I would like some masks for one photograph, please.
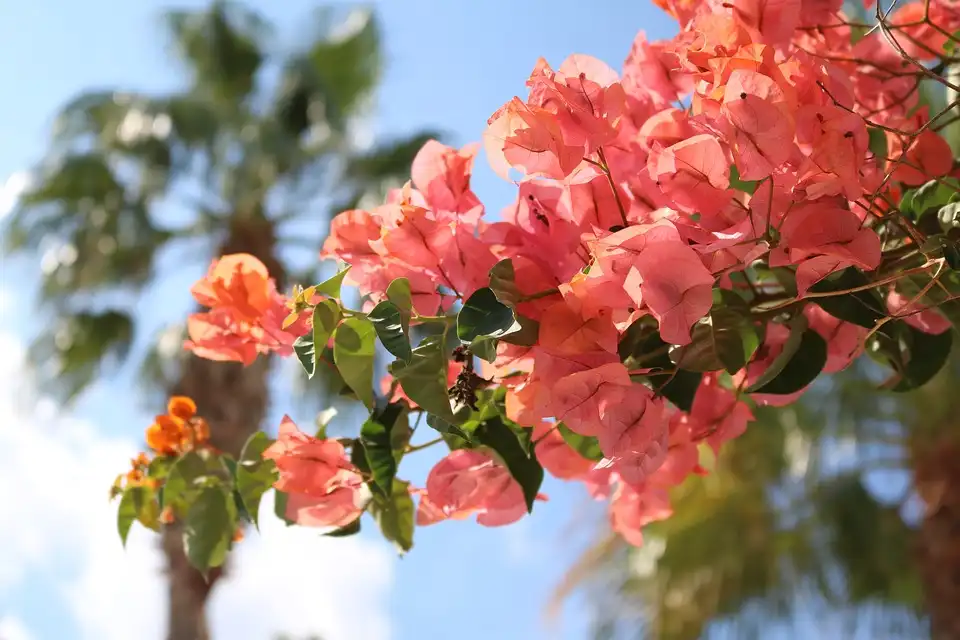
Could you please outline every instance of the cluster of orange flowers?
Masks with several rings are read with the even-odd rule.
[[[207,444],[210,434],[209,425],[203,418],[196,415],[197,409],[196,403],[190,398],[185,396],[174,396],[169,399],[166,414],[156,416],[154,422],[146,430],[146,439],[148,447],[155,452],[157,456],[177,456],[196,449]],[[111,498],[121,493],[124,488],[137,487],[157,488],[160,483],[158,479],[149,476],[150,458],[147,453],[142,452],[131,460],[131,467],[129,471],[118,476],[111,490]],[[164,507],[159,516],[159,521],[164,524],[172,524],[176,516],[170,505]],[[240,542],[243,538],[243,530],[238,527],[234,533],[233,542]]]
[[[147,445],[159,455],[176,455],[193,449],[209,440],[209,426],[203,418],[196,416],[197,405],[191,398],[184,396],[174,396],[169,400],[167,414],[156,416],[154,423],[146,430]]]
[[[114,485],[114,494],[120,487],[122,482],[124,486],[130,487],[137,486],[143,486],[155,488],[157,483],[156,479],[151,478],[147,475],[150,459],[143,453],[139,453],[136,458],[131,460],[131,469],[124,475],[119,476]]]
[[[147,446],[160,456],[177,455],[186,452],[206,443],[209,438],[209,426],[203,418],[196,416],[196,404],[191,398],[184,396],[174,396],[169,401],[166,415],[157,415],[155,420],[146,431]],[[141,452],[131,462],[131,469],[118,477],[114,484],[111,495],[119,493],[122,487],[142,486],[155,489],[158,483],[156,479],[148,476],[151,459],[146,453]]]

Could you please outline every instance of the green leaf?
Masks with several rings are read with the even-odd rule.
[[[294,344],[294,350],[308,377],[312,379],[316,372],[316,367],[322,357],[318,357],[316,345],[320,345],[321,354],[338,324],[342,315],[339,303],[332,299],[324,299],[314,307],[312,317],[313,328],[311,333],[297,339]]]
[[[517,286],[515,280],[515,270],[511,259],[507,258],[494,265],[489,272],[489,287],[499,301],[504,304],[510,307],[515,307],[518,303],[522,295]]]
[[[495,362],[497,355],[497,339],[483,336],[476,339],[470,344],[470,352],[474,355],[487,362],[491,363]]]
[[[710,314],[695,326],[692,333],[692,343],[671,351],[671,359],[682,369],[700,372],[718,371],[725,368],[731,375],[742,369],[759,344],[759,335],[749,319],[727,308],[722,307],[712,310]]]
[[[630,369],[643,368],[668,369],[674,367],[667,352],[670,346],[660,338],[656,321],[646,315],[634,322],[621,337],[618,346],[618,353],[622,361]],[[659,395],[665,397],[680,409],[687,411],[691,409],[693,400],[702,378],[701,373],[681,369],[671,376],[664,375],[646,376],[653,390]]]
[[[589,436],[583,436],[572,431],[562,423],[558,423],[556,427],[566,443],[580,455],[586,459],[594,461],[598,461],[603,460],[604,456],[599,446],[598,438]]]
[[[351,454],[350,461],[361,473],[367,475],[371,473],[367,460],[364,446],[360,439],[354,439],[351,448]]]
[[[279,490],[275,490],[274,507],[274,512],[276,516],[288,526],[295,524],[295,523],[287,518],[286,512],[288,501],[288,494]]]
[[[327,428],[329,424],[339,411],[334,407],[329,407],[317,414],[316,421],[317,429],[314,436],[319,439],[327,439]]]
[[[263,452],[272,444],[272,440],[263,432],[257,432],[250,437],[244,445],[236,471],[236,488],[245,509],[254,525],[258,528],[258,521],[259,507],[263,494],[272,487],[277,478],[276,469],[274,462],[263,458]]]
[[[829,314],[841,320],[872,329],[878,320],[886,317],[886,307],[879,295],[872,288],[851,293],[815,298],[811,300]],[[841,272],[824,279],[811,286],[809,291],[819,293],[842,291],[867,285],[870,281],[856,268],[848,268]]]
[[[869,143],[869,149],[873,154],[875,158],[886,158],[888,152],[886,134],[883,130],[875,127],[868,127]]]
[[[908,217],[917,218],[916,213],[914,210],[913,202],[916,195],[916,189],[910,189],[904,193],[898,206],[898,208],[902,214]]]
[[[222,453],[218,455],[223,465],[227,470],[228,476],[231,482],[235,482],[238,463],[230,454]]]
[[[652,377],[652,388],[657,394],[666,398],[682,411],[690,412],[694,399],[703,377],[702,373],[678,370],[672,378],[665,376]]]
[[[293,345],[294,351],[302,367],[307,374],[309,380],[315,375],[316,366],[316,358],[314,341],[312,335],[308,335],[297,338]]]
[[[899,379],[892,390],[896,392],[905,392],[921,387],[934,377],[948,361],[951,352],[953,339],[952,331],[945,331],[939,334],[929,334],[918,330],[903,322],[904,329],[907,333],[909,342],[909,354],[900,373]]]
[[[236,520],[237,516],[236,507],[232,498],[222,487],[207,487],[201,491],[195,502],[189,508],[184,524],[183,542],[185,553],[191,565],[203,573],[211,568],[220,566],[224,562],[237,526]]]
[[[147,472],[147,476],[151,478],[161,480],[166,478],[176,461],[176,458],[169,456],[158,456],[151,460]]]
[[[437,416],[431,413],[427,417],[426,421],[428,426],[435,430],[445,437],[446,441],[448,436],[459,438],[466,442],[470,442],[470,435],[460,426]],[[462,413],[469,415],[469,407],[462,407],[455,415]]]
[[[938,209],[949,203],[960,190],[960,179],[949,177],[928,181],[917,189],[912,199],[912,209],[919,216],[931,209]]]
[[[413,307],[411,287],[408,278],[397,278],[390,283],[386,290],[387,300],[393,304],[400,310],[403,332],[409,334],[409,323]]]
[[[314,308],[313,315],[313,328],[312,337],[314,345],[320,345],[321,352],[326,346],[330,337],[336,329],[342,317],[341,307],[335,300],[331,299],[321,300]]]
[[[941,207],[938,213],[938,220],[942,229],[947,232],[953,229],[960,228],[960,201],[949,203]]]
[[[316,285],[316,293],[325,295],[339,299],[341,296],[341,288],[344,279],[351,267],[347,266],[330,278]]]
[[[515,432],[508,427],[501,418],[497,417],[480,423],[475,432],[475,436],[480,443],[494,450],[501,458],[512,476],[521,486],[529,513],[533,510],[533,505],[544,477],[543,468],[537,460],[526,453]]]
[[[128,487],[123,493],[118,507],[117,520],[118,531],[123,545],[125,546],[129,532],[134,521],[140,519],[140,515],[149,501],[152,501],[152,496],[150,490],[142,486]]]
[[[735,164],[732,164],[730,170],[730,187],[737,190],[753,195],[758,187],[758,181],[745,181],[740,178],[739,171]]]
[[[376,350],[376,330],[372,322],[358,317],[352,317],[344,320],[338,327],[334,335],[334,361],[344,380],[369,409],[374,407],[373,383],[374,361]]]
[[[516,321],[520,325],[517,329],[500,337],[499,340],[510,344],[521,346],[532,346],[536,344],[539,336],[539,329],[540,325],[538,321],[529,318],[520,314],[515,314]]]
[[[212,456],[205,458],[194,450],[183,455],[175,462],[171,468],[164,486],[162,507],[170,506],[177,510],[183,509],[192,501],[206,479],[221,471],[225,471],[219,460]]]
[[[367,464],[373,477],[372,488],[385,496],[389,495],[397,469],[398,463],[395,455],[393,443],[393,431],[396,426],[402,428],[401,421],[407,417],[407,408],[405,404],[395,403],[390,403],[381,411],[374,412],[362,425],[360,438],[365,454]]]
[[[401,311],[396,305],[387,300],[376,305],[370,312],[367,317],[373,324],[380,340],[389,353],[404,361],[409,362],[412,357],[412,351],[408,336],[404,327]]]
[[[423,409],[451,424],[459,424],[451,407],[447,389],[448,371],[448,362],[441,336],[427,336],[413,352],[410,362],[396,361],[390,366],[390,373],[398,380],[405,394]]]
[[[361,518],[359,517],[352,522],[338,529],[324,534],[322,535],[329,537],[346,537],[358,534],[361,530]]]
[[[498,338],[512,332],[520,330],[521,326],[517,321],[511,308],[499,301],[493,291],[489,288],[480,288],[469,297],[458,314],[457,323],[457,335],[464,344],[469,344],[481,336]]]
[[[387,496],[375,494],[368,508],[371,514],[378,524],[385,538],[394,543],[400,553],[408,552],[413,547],[413,539],[415,516],[415,507],[409,492],[409,483],[394,478],[391,493]]]
[[[805,316],[799,315],[791,323],[791,333],[781,352],[753,385],[747,389],[747,393],[759,393],[783,395],[791,394],[803,389],[815,380],[822,370],[827,361],[827,344],[819,334],[807,327]],[[805,321],[797,321],[802,317]]]
[[[409,408],[406,403],[399,404],[404,410],[404,414],[395,421],[393,427],[390,432],[390,446],[393,452],[394,457],[398,464],[403,457],[407,446],[409,445],[413,432],[409,422]]]

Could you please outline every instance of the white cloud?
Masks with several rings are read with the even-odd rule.
[[[137,450],[135,439],[103,436],[89,424],[65,417],[41,416],[18,405],[24,390],[16,388],[23,350],[17,341],[0,332],[0,415],[5,416],[0,431],[0,521],[16,525],[0,527],[0,548],[4,549],[4,560],[0,565],[0,601],[7,599],[27,577],[52,583],[44,591],[61,601],[36,603],[44,612],[62,604],[74,617],[78,626],[66,635],[83,640],[128,640],[133,632],[144,640],[161,640],[164,628],[166,593],[160,570],[163,564],[156,535],[135,525],[124,551],[115,528],[116,505],[106,499],[110,484]],[[284,527],[271,515],[264,518],[261,535],[252,530],[236,552],[229,576],[215,590],[210,613],[214,637],[268,639],[279,633],[318,634],[328,640],[388,640],[390,633],[386,599],[392,579],[393,559],[387,546],[362,538],[328,539],[312,531]],[[19,611],[16,618],[0,618],[0,640],[30,640],[22,621],[44,613]],[[272,497],[262,504],[266,517]]]
[[[12,617],[4,617],[0,619],[0,640],[33,640],[34,636],[30,633],[22,622],[18,618]]]
[[[4,217],[12,211],[16,206],[20,196],[32,186],[32,178],[29,172],[19,171],[10,175],[0,187],[0,218]]]

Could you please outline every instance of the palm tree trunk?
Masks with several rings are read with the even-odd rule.
[[[250,435],[261,427],[269,405],[269,390],[268,385],[269,359],[262,357],[249,367],[233,363],[222,363],[191,357],[186,360],[179,380],[170,391],[172,395],[187,395],[196,401],[199,413],[210,423],[212,445],[237,457]],[[183,551],[181,526],[175,524],[165,527],[161,545],[167,560],[166,572],[169,584],[168,621],[168,640],[209,640],[210,634],[206,618],[206,602],[224,571],[211,571],[207,580],[188,563]],[[283,286],[284,274],[282,266],[274,255],[275,239],[272,224],[263,218],[243,218],[234,225],[225,243],[220,247],[218,255],[243,252],[252,254],[264,262],[279,286]]]
[[[935,446],[915,453],[916,472],[915,476],[916,488],[926,508],[919,532],[918,558],[930,622],[932,640],[960,640],[960,461],[960,447],[955,436],[949,436]]]

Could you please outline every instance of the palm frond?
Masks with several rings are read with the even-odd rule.
[[[51,326],[35,338],[27,354],[45,389],[55,392],[67,400],[73,399],[96,379],[108,371],[117,367],[125,358],[132,343],[134,327],[133,319],[125,310],[109,309],[105,311],[62,313]]]
[[[236,110],[254,92],[257,74],[265,57],[261,44],[266,31],[266,23],[257,13],[232,3],[217,1],[206,12],[172,11],[165,15],[166,26],[172,37],[175,50],[186,63],[193,77],[193,92],[211,99],[231,111]]]
[[[15,250],[48,248],[42,264],[44,298],[57,304],[107,285],[114,287],[139,287],[150,278],[153,255],[170,237],[169,233],[155,228],[144,201],[130,197],[105,156],[95,153],[70,155],[41,173],[32,188],[24,195],[8,221],[5,236],[9,248]]]
[[[346,14],[331,8],[322,8],[317,13],[319,33],[304,57],[319,83],[315,88],[322,95],[324,104],[333,122],[343,122],[363,108],[380,80],[382,69],[382,54],[381,31],[375,15],[370,9],[351,9]]]

